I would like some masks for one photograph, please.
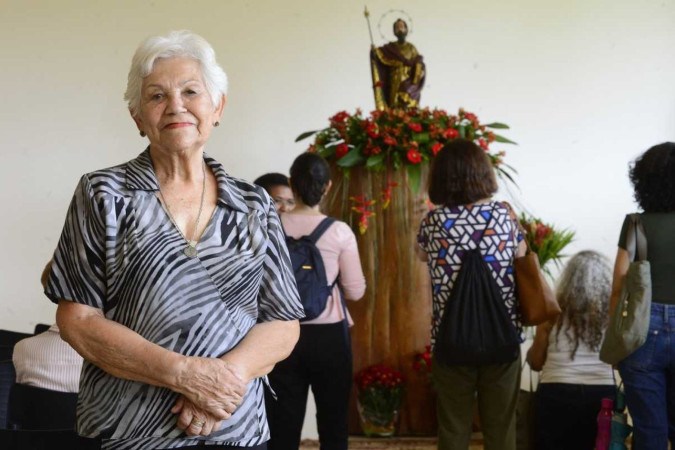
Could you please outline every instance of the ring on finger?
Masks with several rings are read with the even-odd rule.
[[[203,421],[201,421],[195,418],[193,418],[191,422],[191,425],[198,428],[202,428],[204,426],[205,422]]]

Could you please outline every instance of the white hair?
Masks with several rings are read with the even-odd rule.
[[[563,331],[574,346],[570,356],[573,360],[581,340],[594,351],[598,351],[608,320],[609,297],[611,293],[612,269],[609,259],[596,251],[586,250],[578,253],[569,260],[559,279],[556,293],[562,312],[556,335]]]
[[[134,116],[139,112],[141,100],[141,92],[143,79],[151,73],[157,59],[177,57],[185,57],[194,59],[200,64],[205,87],[211,98],[213,105],[219,105],[222,95],[227,94],[227,76],[223,69],[216,61],[215,52],[209,43],[198,35],[186,30],[172,31],[166,35],[149,37],[141,43],[134,54],[128,76],[127,88],[124,97],[129,109]]]

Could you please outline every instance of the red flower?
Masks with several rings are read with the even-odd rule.
[[[387,184],[386,188],[382,191],[382,195],[383,203],[382,210],[387,209],[390,203],[392,194],[392,188],[398,186],[398,182],[387,182]]]
[[[339,159],[343,157],[349,152],[349,148],[347,144],[343,143],[336,146],[335,155],[336,153],[336,158]]]
[[[431,368],[432,363],[431,346],[427,345],[424,352],[416,354],[414,358],[413,365],[413,369],[418,372],[429,372]]]
[[[489,148],[488,142],[484,139],[482,138],[478,140],[478,144],[482,149],[487,151]]]
[[[422,159],[422,156],[420,152],[415,148],[410,148],[407,153],[407,159],[413,164],[417,164],[421,163]]]
[[[443,144],[439,142],[435,142],[432,146],[431,149],[433,156],[436,156],[439,151],[443,148]]]
[[[536,246],[541,246],[546,238],[552,233],[552,229],[548,226],[541,223],[537,223],[534,235],[534,241]]]
[[[344,123],[350,116],[346,111],[340,111],[329,119],[332,123],[336,124],[340,123]]]
[[[448,128],[443,132],[443,136],[448,140],[455,139],[459,136],[459,132],[454,128]]]
[[[413,132],[418,132],[418,133],[422,131],[422,125],[418,123],[409,123],[408,126]]]
[[[379,132],[378,127],[375,123],[370,121],[366,121],[365,124],[364,128],[367,135],[371,138],[375,139],[379,137]]]
[[[396,139],[392,137],[393,136],[387,134],[387,135],[384,136],[383,141],[386,144],[392,146],[396,146],[397,144],[397,143]]]

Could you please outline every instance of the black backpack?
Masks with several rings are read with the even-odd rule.
[[[462,266],[448,298],[435,340],[434,355],[440,363],[447,366],[460,365],[484,365],[509,363],[517,359],[520,351],[518,334],[510,318],[499,288],[478,248],[466,251],[463,259]]]
[[[319,250],[316,246],[316,242],[333,223],[335,219],[326,216],[319,224],[310,235],[301,237],[297,239],[286,235],[286,243],[288,248],[300,298],[305,312],[305,318],[300,321],[310,320],[319,316],[325,308],[334,286],[337,282],[337,278],[332,284],[328,286],[323,260]]]

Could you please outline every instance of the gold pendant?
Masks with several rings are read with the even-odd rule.
[[[184,249],[184,254],[189,258],[194,258],[198,256],[198,253],[195,245],[194,247],[190,242]]]

